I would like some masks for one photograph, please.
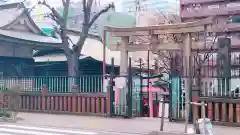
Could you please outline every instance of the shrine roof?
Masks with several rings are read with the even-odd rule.
[[[61,39],[58,39],[51,37],[39,35],[25,32],[21,32],[8,30],[1,30],[0,28],[0,35],[1,35],[5,36],[19,39],[29,41],[33,41],[43,43],[60,43],[62,42]]]
[[[16,7],[17,8],[4,9],[0,10],[0,14],[1,18],[2,18],[0,22],[0,26],[1,28],[11,23],[12,22],[21,15],[24,11],[24,10],[23,8],[19,9]]]
[[[28,10],[22,2],[6,2],[2,4],[0,4],[0,15],[2,18],[0,22],[0,35],[4,37],[6,37],[18,39],[24,41],[37,42],[41,44],[41,43],[45,43],[56,44],[61,43],[61,41],[62,40],[51,37],[50,37],[43,33],[42,31],[36,24],[32,19],[30,15]],[[26,25],[26,28],[29,28],[33,31],[29,32],[24,32],[20,30],[15,30],[11,29],[12,26],[16,24],[16,22],[19,18],[20,19],[20,23]],[[21,17],[22,17],[25,16],[25,20],[26,18],[29,23],[24,22],[26,21],[27,20],[22,21],[21,22]]]

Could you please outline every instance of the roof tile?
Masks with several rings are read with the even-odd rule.
[[[24,10],[23,8],[19,9],[15,8],[12,8],[8,9],[4,9],[0,10],[0,14],[1,18],[5,18],[3,19],[1,19],[0,24],[0,28],[4,27],[5,26],[13,21],[22,14]]]

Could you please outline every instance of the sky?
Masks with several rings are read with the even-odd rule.
[[[116,7],[116,10],[120,12],[121,10],[121,1],[123,0],[96,0],[101,2],[99,3],[102,5],[103,5],[114,2]],[[61,1],[63,0],[46,0],[49,4],[53,6],[57,6],[61,5]],[[38,2],[38,0],[28,0],[31,1],[32,4],[34,4]],[[72,2],[76,2],[80,0],[71,0]]]

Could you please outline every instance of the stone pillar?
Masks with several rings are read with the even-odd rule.
[[[127,75],[127,70],[128,72],[127,68],[128,70],[128,55],[127,46],[129,41],[129,37],[122,37],[122,42],[121,43],[124,49],[121,51],[120,67],[120,75]]]
[[[127,81],[128,67],[128,55],[127,46],[129,41],[129,37],[122,37],[121,45],[122,45],[124,49],[121,51],[120,68],[120,76],[124,76],[126,79]],[[126,96],[128,91],[127,86],[128,86],[127,83],[126,84],[123,88],[119,89],[119,101],[118,108],[120,108],[119,113],[122,113],[119,115],[127,115],[127,100]]]
[[[191,68],[191,48],[192,42],[191,35],[192,34],[188,33],[184,35],[183,48],[182,47],[183,55],[183,65],[184,63],[183,75],[187,77],[184,78],[185,82],[185,94],[186,102],[190,101],[190,98],[189,98],[191,94],[192,84],[191,86],[192,81]],[[190,111],[190,104],[189,104],[184,105],[186,106],[185,111],[185,117],[186,121],[185,121],[186,123],[184,124],[188,124]],[[185,128],[185,133],[187,130],[187,125]]]

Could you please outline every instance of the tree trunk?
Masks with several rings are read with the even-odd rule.
[[[78,82],[79,74],[79,59],[80,53],[79,55],[78,51],[74,51],[67,47],[69,46],[68,42],[68,39],[65,33],[65,30],[63,33],[63,44],[65,44],[66,48],[64,49],[66,57],[67,57],[68,67],[68,91],[70,91],[73,85],[78,85],[79,81]]]
[[[79,59],[80,53],[79,55],[78,51],[73,51],[69,48],[69,44],[67,35],[65,30],[64,28],[61,34],[62,34],[63,45],[67,48],[64,48],[65,56],[67,57],[68,69],[68,91],[70,91],[73,85],[78,85],[79,80],[78,82],[77,79],[79,76]]]
[[[68,73],[70,86],[74,85],[78,85],[79,81],[78,83],[79,78],[78,80],[79,76],[79,53],[74,51],[75,52],[73,52],[69,55],[67,56],[68,62]]]

